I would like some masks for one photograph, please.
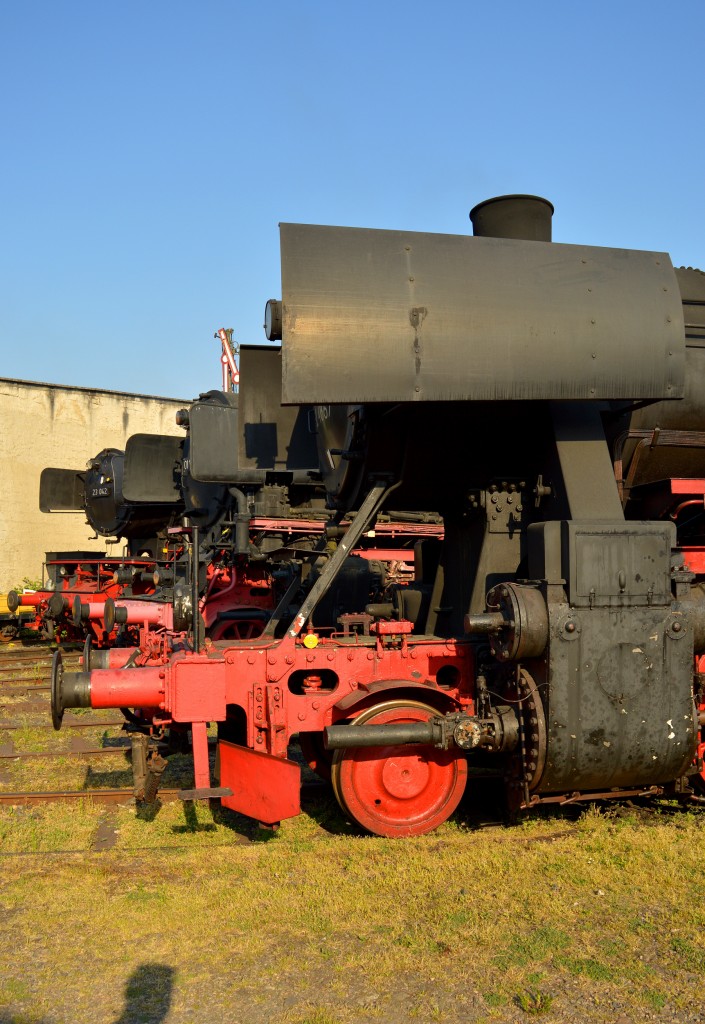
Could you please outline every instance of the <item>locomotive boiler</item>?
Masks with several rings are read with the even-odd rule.
[[[69,706],[153,708],[155,725],[189,722],[193,733],[194,787],[184,798],[220,797],[224,805],[268,824],[299,813],[299,769],[287,751],[296,735],[311,766],[328,779],[344,812],[367,831],[388,836],[429,832],[455,811],[470,770],[501,779],[509,807],[631,795],[696,797],[703,786],[703,710],[697,661],[705,649],[705,594],[700,586],[705,434],[701,429],[703,278],[697,270],[674,270],[668,254],[552,243],[552,204],[535,196],[496,198],[473,208],[473,237],[283,224],[281,228],[282,298],[268,302],[264,327],[269,341],[280,341],[282,407],[303,408],[316,445],[316,468],[331,514],[318,570],[293,581],[260,638],[211,644],[204,649],[165,648],[161,664],[134,670],[105,669],[65,675],[57,658],[51,687],[55,722]],[[390,508],[398,515],[436,511],[443,516],[444,538],[419,541],[413,582],[363,606],[355,589],[338,586],[350,551]],[[237,409],[213,406],[191,426],[191,471],[197,480],[242,488],[253,478],[232,440],[240,434]],[[316,611],[335,588],[345,596],[333,629],[319,626]],[[219,779],[212,778],[207,739],[209,722],[218,722]]]

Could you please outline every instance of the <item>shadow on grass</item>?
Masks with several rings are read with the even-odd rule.
[[[348,820],[337,801],[330,787],[323,784],[321,786],[302,795],[302,810],[325,832],[334,836],[358,836],[366,834],[361,828]]]
[[[216,824],[212,822],[199,822],[196,804],[192,801],[184,801],[183,805],[185,824],[172,826],[172,832],[179,834],[191,834],[199,832],[216,832]]]
[[[153,963],[146,963],[139,966],[129,977],[124,990],[124,1006],[122,1012],[111,1024],[160,1024],[167,1019],[171,1006],[172,995],[176,974],[175,968],[163,964]],[[33,1024],[47,1024],[49,1023],[33,1015],[29,1016],[24,1012],[10,1013],[5,1010],[0,1010],[0,1024],[25,1024],[29,1021]]]
[[[113,1024],[160,1024],[168,1015],[171,1005],[172,994],[176,973],[175,969],[166,965],[154,963],[146,963],[138,967],[128,979],[124,993],[125,1004],[121,1014]]]
[[[264,826],[252,819],[224,807],[218,799],[209,800],[211,817],[214,824],[208,827],[213,828],[220,826],[225,828],[241,837],[244,842],[269,842],[277,836],[277,829]]]

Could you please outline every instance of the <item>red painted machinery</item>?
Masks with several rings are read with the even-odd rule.
[[[110,630],[104,629],[104,603],[109,598],[115,598],[127,593],[137,596],[149,595],[154,592],[153,576],[157,563],[145,559],[109,558],[102,552],[47,552],[45,564],[45,584],[38,589],[21,593],[10,591],[6,599],[11,612],[20,607],[33,607],[34,619],[24,622],[24,627],[58,643],[83,640],[89,634],[95,643],[106,644],[110,638]]]

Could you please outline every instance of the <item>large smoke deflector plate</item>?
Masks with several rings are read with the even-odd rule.
[[[39,504],[41,512],[83,511],[85,498],[84,485],[85,474],[81,471],[53,468],[45,468],[40,474],[40,489]]]
[[[123,496],[127,501],[139,503],[154,503],[165,504],[178,503],[181,499],[179,484],[178,468],[182,458],[183,438],[176,436],[145,434],[135,434],[128,439],[125,454],[123,480]]]
[[[190,411],[190,446],[191,474],[196,481],[209,483],[232,483],[238,479],[238,409],[232,406],[194,403]]]

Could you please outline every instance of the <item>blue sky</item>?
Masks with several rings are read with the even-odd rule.
[[[354,3],[148,0],[22,0],[0,0],[1,125],[0,376],[187,398],[221,384],[216,328],[233,326],[238,342],[262,343],[263,306],[280,291],[278,223],[284,221],[470,234],[468,210],[486,197],[515,192],[543,194],[555,204],[554,241],[670,251],[675,265],[705,266],[705,134],[702,129],[704,0],[665,3],[648,0],[497,2],[358,0]]]

